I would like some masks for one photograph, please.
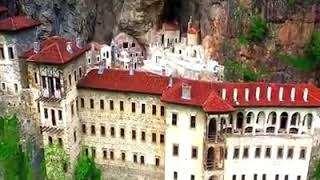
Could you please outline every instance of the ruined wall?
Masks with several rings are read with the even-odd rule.
[[[122,93],[106,91],[97,91],[93,90],[79,89],[79,94],[78,99],[79,103],[79,117],[81,124],[86,125],[86,134],[82,134],[82,146],[88,148],[91,155],[91,147],[96,148],[96,157],[95,159],[97,163],[103,165],[105,176],[111,179],[154,179],[163,179],[164,175],[164,143],[160,143],[160,136],[165,134],[165,123],[164,116],[161,116],[160,111],[161,102],[158,96],[130,93]],[[156,105],[156,115],[152,115],[152,105]],[[106,136],[101,135],[101,126],[105,127]],[[111,127],[115,127],[115,137],[111,137]],[[120,101],[124,102],[124,111],[120,111]],[[91,126],[95,125],[95,135],[91,135]],[[120,136],[120,128],[124,128],[125,137]],[[114,110],[110,110],[110,100],[113,100],[114,106]],[[94,108],[90,108],[90,99],[94,99]],[[136,139],[132,139],[132,130],[136,130]],[[137,163],[133,163],[133,155],[137,154]],[[159,166],[155,165],[155,158],[159,158],[160,162]],[[132,102],[135,103],[136,112],[132,112]],[[106,159],[103,158],[103,149],[108,153]],[[125,161],[122,161],[121,156],[122,151],[125,153]],[[142,132],[145,132],[145,141],[141,140]],[[114,154],[114,160],[110,159],[110,154],[111,150]],[[144,164],[141,165],[140,156],[144,156]],[[104,109],[101,109],[100,100],[103,100],[104,105]],[[156,133],[156,143],[152,139],[153,133]],[[81,98],[84,98],[84,108],[81,107]],[[142,104],[145,104],[145,114],[142,113]]]

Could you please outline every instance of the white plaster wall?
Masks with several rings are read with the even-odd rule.
[[[225,162],[224,176],[224,180],[232,180],[232,176],[236,174],[237,179],[241,179],[241,176],[244,175],[246,180],[253,180],[254,174],[258,174],[258,179],[262,179],[262,175],[266,173],[267,179],[275,179],[275,175],[279,173],[279,180],[283,180],[285,175],[289,175],[289,180],[296,180],[298,175],[300,175],[302,180],[306,180],[311,151],[312,139],[311,137],[301,138],[294,138],[274,136],[258,136],[254,137],[228,137],[226,140],[226,146],[228,150],[228,156]],[[301,147],[307,148],[306,159],[303,160],[299,159],[299,155]],[[288,147],[294,147],[294,154],[293,159],[287,159],[287,155]],[[242,159],[243,151],[243,147],[249,147],[249,159]],[[233,159],[233,155],[234,147],[240,147],[239,159]],[[278,147],[284,147],[283,156],[282,160],[277,158],[277,151]],[[266,146],[271,147],[271,158],[269,159],[264,157],[265,153]],[[261,146],[261,158],[255,158],[255,149],[257,146]]]
[[[203,154],[205,126],[206,118],[205,114],[200,108],[175,105],[167,104],[166,125],[166,136],[165,159],[165,180],[174,180],[174,171],[178,172],[178,179],[185,180],[190,179],[191,175],[195,175],[195,179],[198,180],[203,179],[203,175],[204,171],[203,166]],[[192,146],[196,146],[198,149],[198,159],[192,159],[191,155]],[[190,128],[190,119],[191,115],[196,115],[196,129]],[[173,156],[173,144],[179,144],[179,156]],[[172,113],[177,113],[178,115],[177,126],[172,126]]]

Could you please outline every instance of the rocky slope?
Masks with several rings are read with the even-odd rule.
[[[196,24],[200,27],[204,45],[211,55],[223,63],[224,59],[231,59],[238,62],[247,64],[253,70],[261,68],[268,69],[271,73],[266,80],[291,82],[292,81],[315,81],[317,73],[313,72],[303,73],[298,72],[278,60],[275,56],[275,52],[280,49],[291,54],[301,54],[312,33],[318,29],[319,19],[317,16],[320,8],[309,0],[31,0],[0,0],[0,2],[9,6],[11,14],[26,14],[42,21],[43,23],[41,34],[59,34],[68,37],[79,36],[87,40],[93,40],[101,42],[109,41],[114,34],[123,31],[135,36],[142,36],[155,23],[160,20],[177,20],[181,22],[182,29],[185,29],[190,16],[192,16]],[[247,32],[249,21],[248,15],[261,15],[266,19],[270,32],[266,40],[262,43],[248,46],[239,44],[239,35],[243,32]]]

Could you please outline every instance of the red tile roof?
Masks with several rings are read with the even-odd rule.
[[[6,6],[0,5],[0,13],[8,11],[8,8]]]
[[[84,46],[83,48],[79,48],[76,46],[76,42],[75,40],[71,41],[72,52],[68,52],[67,49],[67,44],[68,40],[61,37],[56,36],[52,36],[45,40],[40,43],[40,51],[36,54],[33,49],[31,49],[23,54],[19,57],[26,59],[26,61],[31,62],[45,64],[64,64],[69,62],[75,59],[81,55],[85,52],[90,49],[90,46]]]
[[[175,21],[173,22],[167,22],[163,23],[163,29],[166,31],[178,31],[179,29],[179,24]]]
[[[13,16],[15,17],[10,17],[6,19],[0,21],[0,31],[18,31],[27,29],[32,28],[36,26],[42,25],[41,24],[41,23],[26,16]]]
[[[118,70],[106,69],[103,74],[100,75],[96,72],[99,70],[94,69],[88,73],[86,77],[79,82],[78,87],[82,88],[86,88],[100,90],[118,91],[151,94],[161,95],[163,91],[168,83],[168,79],[165,77],[146,72],[136,72],[131,77],[127,71],[123,70]]]
[[[193,26],[192,25],[188,31],[189,34],[198,34],[200,31],[197,27]]]
[[[168,87],[169,78],[164,76],[156,75],[151,73],[135,71],[134,75],[130,76],[127,70],[118,70],[106,69],[102,75],[97,74],[97,70],[90,71],[86,77],[79,82],[78,88],[86,88],[100,90],[154,94],[161,96],[161,100],[168,103],[197,106],[202,108],[206,112],[216,113],[219,112],[229,112],[234,111],[234,108],[241,107],[320,107],[320,89],[310,84],[287,84],[265,83],[214,83],[178,78],[174,78],[172,87]],[[181,99],[183,84],[188,84],[191,88],[191,100]],[[303,96],[303,92],[306,87],[309,91],[308,96],[308,100],[304,101]],[[279,101],[279,91],[280,87],[283,87],[283,101]],[[271,87],[272,91],[271,99],[268,101],[267,94],[268,87]],[[291,90],[294,86],[295,90],[295,98],[293,102],[291,99]],[[234,89],[238,90],[237,101],[234,101],[233,96]],[[256,90],[258,86],[260,89],[260,95],[258,101],[256,98]],[[247,87],[249,91],[249,98],[246,102],[245,95],[245,90]],[[226,91],[226,99],[222,99],[222,92],[224,88]]]

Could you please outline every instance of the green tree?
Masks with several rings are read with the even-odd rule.
[[[3,179],[22,180],[31,180],[32,178],[31,152],[31,148],[28,143],[25,149],[20,142],[20,126],[17,117],[14,115],[10,116],[0,117],[0,175],[0,180],[2,175]]]
[[[311,176],[311,180],[319,180],[320,178],[320,160],[317,160],[315,164],[315,166],[314,171],[313,171]]]
[[[314,32],[312,35],[311,39],[307,47],[306,54],[306,55],[311,62],[317,67],[320,65],[320,32]]]
[[[248,39],[252,42],[258,43],[264,41],[268,34],[268,27],[266,22],[264,18],[260,16],[252,16],[251,19],[249,32]]]
[[[68,163],[68,157],[66,153],[62,147],[60,146],[62,145],[55,144],[51,144],[45,148],[45,155],[46,173],[47,179],[52,180],[64,180],[66,179],[65,174],[65,168]]]
[[[75,165],[74,176],[76,180],[100,180],[101,178],[101,171],[96,165],[93,159],[81,154],[80,154]]]

